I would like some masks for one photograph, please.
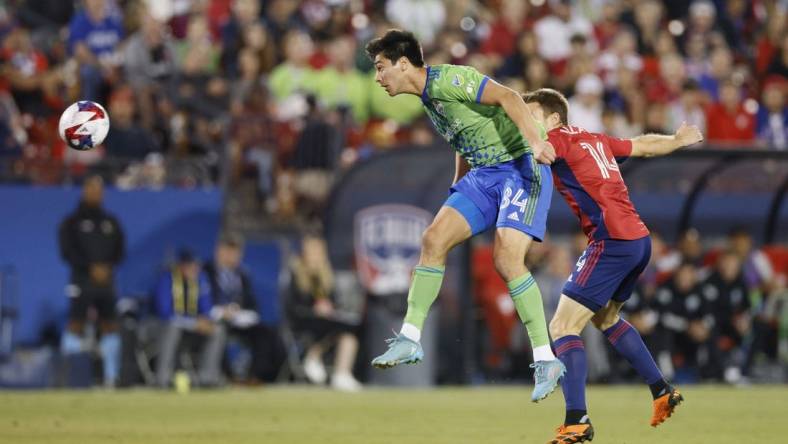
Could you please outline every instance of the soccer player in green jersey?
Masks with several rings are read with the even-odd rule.
[[[534,355],[535,383],[532,401],[539,401],[554,390],[566,368],[551,351],[540,291],[523,260],[533,240],[541,241],[544,235],[552,191],[552,179],[548,164],[554,160],[554,149],[545,139],[545,132],[533,119],[520,94],[499,84],[471,67],[450,65],[425,66],[421,46],[411,32],[390,29],[383,37],[372,40],[365,49],[375,64],[377,82],[391,95],[411,94],[420,96],[426,111],[436,128],[456,152],[455,176],[449,197],[423,235],[420,260],[414,271],[408,298],[408,308],[400,334],[388,341],[388,351],[373,360],[372,365],[379,368],[388,368],[404,363],[417,363],[423,359],[423,352],[419,342],[423,325],[430,307],[438,295],[443,279],[447,254],[455,246],[474,235],[495,226],[494,259],[496,269],[507,283],[516,309],[528,332]]]

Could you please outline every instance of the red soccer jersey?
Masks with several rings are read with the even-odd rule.
[[[746,142],[755,139],[755,116],[745,110],[744,106],[740,104],[735,112],[731,113],[720,103],[711,105],[706,111],[707,129],[707,138],[710,143],[721,142]]]
[[[548,141],[554,146],[557,157],[552,169],[555,185],[570,207],[580,220],[583,230],[590,240],[612,239],[629,240],[639,239],[649,234],[647,227],[643,223],[630,200],[627,188],[620,173],[618,163],[631,155],[632,147],[631,141],[619,139],[596,133],[590,133],[580,127],[565,126],[551,130],[548,134]]]

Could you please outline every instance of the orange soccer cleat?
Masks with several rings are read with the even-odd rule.
[[[581,424],[563,425],[556,429],[557,436],[547,443],[550,444],[566,444],[579,443],[587,441],[592,441],[594,436],[594,429],[590,423]]]
[[[659,397],[653,401],[654,410],[653,411],[653,415],[651,421],[651,426],[656,427],[662,423],[673,414],[675,409],[684,399],[681,393],[676,389],[669,386],[666,394]]]

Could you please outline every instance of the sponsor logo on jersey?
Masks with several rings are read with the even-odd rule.
[[[464,83],[464,79],[461,75],[457,74],[455,74],[452,80],[452,84],[457,87],[459,87],[463,85]]]
[[[410,285],[412,269],[418,263],[421,247],[421,238],[432,217],[431,213],[415,206],[396,204],[388,204],[368,207],[359,211],[354,217],[354,246],[356,262],[361,283],[373,295],[383,295],[407,292]]]
[[[466,90],[467,94],[472,95],[474,90],[475,85],[475,81],[471,80],[466,88]]]

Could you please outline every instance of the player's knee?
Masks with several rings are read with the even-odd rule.
[[[601,331],[604,331],[616,324],[620,318],[618,314],[619,313],[603,311],[598,313],[592,318],[592,322],[595,327]]]
[[[562,337],[572,335],[579,335],[580,331],[568,321],[559,317],[554,317],[551,321],[549,325],[549,329],[551,337],[554,341]]]
[[[113,320],[105,320],[100,322],[100,330],[102,334],[107,334],[116,333],[118,330],[118,323]]]
[[[72,333],[77,335],[81,335],[83,333],[84,329],[84,322],[80,320],[70,320],[67,325],[67,330]]]
[[[436,229],[434,225],[430,225],[424,232],[422,236],[422,255],[431,258],[435,258],[437,259],[445,256],[448,251],[448,244],[441,234],[439,230]]]
[[[494,253],[493,259],[495,268],[498,273],[504,280],[508,282],[518,278],[527,272],[527,269],[524,264],[522,258],[515,257],[515,256],[505,249],[500,249]]]

